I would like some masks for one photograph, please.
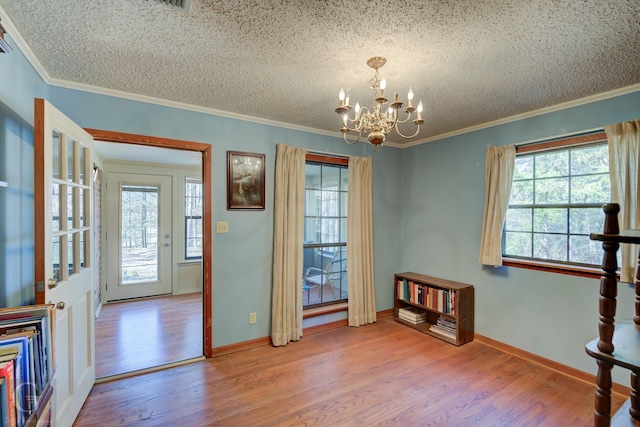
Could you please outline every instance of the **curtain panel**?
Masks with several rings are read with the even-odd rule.
[[[302,309],[303,238],[305,187],[305,164],[306,150],[277,143],[275,182],[274,215],[274,231],[272,309],[272,320],[271,337],[273,346],[284,346],[290,342],[300,340],[302,333],[303,307]]]
[[[348,254],[347,261],[347,273],[349,302],[348,317],[348,324],[355,327],[375,322],[376,318],[375,291],[373,259],[373,230],[372,195],[372,158],[350,157],[348,173],[348,202],[347,235]]]
[[[638,170],[640,161],[640,119],[632,121],[606,126],[604,129],[607,136],[609,153],[609,163],[612,197],[612,201],[620,205],[619,221],[620,229],[635,229],[640,228],[640,211],[638,207],[640,200],[639,187],[640,175]],[[621,249],[622,258],[621,273],[621,281],[630,283],[634,283],[635,269],[637,263],[638,245],[622,244]]]
[[[481,264],[492,266],[500,266],[502,262],[502,234],[509,201],[515,162],[515,145],[488,147],[486,151],[485,180],[485,200],[481,239],[479,260]]]

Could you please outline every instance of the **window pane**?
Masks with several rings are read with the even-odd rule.
[[[60,185],[53,183],[52,186],[52,231],[59,231],[61,226],[60,221],[61,221],[60,214]]]
[[[325,190],[339,190],[341,183],[340,177],[341,177],[341,166],[326,165],[322,165],[322,181],[321,188]]]
[[[568,199],[568,178],[551,178],[549,179],[535,180],[535,197],[534,204],[550,204],[567,203]]]
[[[187,219],[186,228],[186,258],[198,258],[202,256],[202,248],[201,244],[202,240],[202,219]]]
[[[348,169],[343,167],[341,170],[341,181],[340,190],[345,192],[348,191]]]
[[[347,218],[341,218],[340,221],[340,234],[339,241],[342,242],[347,242]]]
[[[60,268],[60,236],[54,236],[52,242],[53,242],[52,253],[53,273],[53,278],[57,281],[61,281]]]
[[[306,177],[305,184],[306,188],[311,189],[321,189],[321,166],[314,164],[307,164],[305,170]]]
[[[532,204],[534,200],[533,193],[533,180],[528,180],[524,181],[516,181],[512,183],[512,188],[510,198],[510,204]]]
[[[598,233],[602,232],[603,224],[603,217],[602,208],[584,208],[580,209],[570,209],[570,233],[575,234],[583,234],[587,235],[593,232]]]
[[[321,216],[339,216],[339,193],[336,191],[322,191]]]
[[[67,189],[67,216],[68,222],[67,229],[69,230],[74,228],[74,201],[75,203],[73,187],[68,186]]]
[[[79,150],[79,157],[78,161],[79,165],[79,174],[78,181],[79,183],[84,185],[88,185],[88,184],[85,180],[85,159],[86,149],[84,146],[80,145]]]
[[[555,260],[567,261],[567,242],[568,236],[564,235],[548,234],[534,234],[534,240],[533,255],[535,258]]]
[[[52,177],[55,179],[61,179],[60,173],[61,169],[60,162],[60,134],[54,130],[52,136]]]
[[[611,193],[609,174],[602,174],[600,175],[590,175],[573,177],[571,181],[571,203],[607,203],[610,201]]]
[[[74,152],[75,145],[77,142],[70,138],[68,138],[67,153],[67,179],[70,183],[74,181],[74,157],[75,159]]]
[[[532,256],[532,233],[514,232],[505,232],[505,253],[515,256],[530,257]]]
[[[68,255],[67,253],[68,261],[68,272],[69,276],[70,276],[76,273],[75,256],[74,249],[74,245],[77,244],[79,245],[79,242],[77,238],[77,233],[71,234],[73,235],[68,235],[67,245]]]
[[[548,153],[535,155],[535,178],[560,177],[569,176],[569,160],[568,151],[556,151]]]
[[[319,225],[318,220],[314,217],[309,218],[305,218],[304,233],[304,243],[320,243],[320,238]]]
[[[567,209],[534,209],[534,232],[553,233],[568,233],[568,226]]]
[[[320,218],[321,234],[320,243],[337,243],[340,241],[339,236],[339,220],[336,218]]]
[[[570,244],[569,261],[572,262],[586,264],[599,264],[602,260],[602,242],[594,241],[590,240],[588,236],[570,236]]]
[[[517,157],[515,161],[514,172],[513,180],[518,180],[533,179],[533,158],[532,154],[527,156]]]
[[[595,146],[578,148],[571,150],[571,171],[572,175],[596,174],[601,173],[608,174],[609,170],[608,153],[608,148],[607,144],[604,144]]]
[[[512,209],[508,210],[506,218],[506,229],[510,231],[527,231],[529,232],[533,230],[532,225],[532,209]]]
[[[348,193],[344,192],[343,191],[340,195],[341,200],[340,203],[340,211],[339,215],[343,217],[346,217],[348,213]]]

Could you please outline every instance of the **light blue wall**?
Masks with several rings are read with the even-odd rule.
[[[374,157],[374,226],[376,298],[378,311],[392,306],[391,282],[399,261],[400,221],[400,150],[387,147],[383,151],[375,152],[367,145],[348,146],[340,139],[304,132],[139,102],[57,87],[50,87],[50,101],[73,120],[84,127],[203,142],[212,144],[213,221],[229,221],[229,234],[213,234],[212,280],[213,284],[213,343],[214,347],[270,336],[272,269],[273,204],[276,143],[282,143],[325,152]],[[232,150],[262,153],[266,154],[266,209],[262,211],[226,211],[226,154],[227,150]],[[257,325],[248,325],[249,312],[257,312]]]
[[[513,268],[484,268],[478,262],[480,234],[484,205],[485,177],[485,151],[487,146],[532,141],[596,128],[640,117],[640,92],[629,94],[489,128],[413,147],[402,151],[402,246],[400,270],[419,272],[475,285],[475,329],[477,333],[587,372],[595,373],[596,363],[584,352],[584,345],[597,335],[599,280]],[[629,286],[620,286],[618,310],[619,318],[632,317],[633,293]],[[628,373],[614,369],[615,380],[628,385]]]
[[[8,182],[8,188],[0,187],[0,307],[13,306],[33,303],[35,297],[34,286],[34,248],[33,161],[33,98],[46,96],[48,88],[20,52],[11,38],[7,37],[7,42],[17,50],[10,54],[0,54],[0,181]]]

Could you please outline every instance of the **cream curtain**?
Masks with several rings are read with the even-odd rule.
[[[635,229],[640,228],[640,212],[638,208],[640,200],[639,187],[640,174],[638,170],[640,161],[640,119],[632,121],[611,125],[604,128],[608,140],[610,177],[612,190],[612,202],[620,204],[620,229]],[[635,267],[637,263],[638,249],[637,245],[622,244],[621,281],[632,283],[634,279]]]
[[[511,189],[515,159],[515,145],[510,145],[502,146],[488,147],[486,151],[485,180],[485,201],[479,259],[481,264],[499,267],[502,263],[502,233],[506,215]]]
[[[376,314],[373,259],[373,232],[372,195],[372,158],[350,157],[348,172],[348,203],[347,236],[348,253],[347,262],[348,298],[349,302],[348,317],[349,326],[358,326],[376,322]]]
[[[300,339],[302,335],[302,288],[303,252],[302,248],[303,236],[305,190],[305,164],[306,150],[281,144],[277,144],[274,210],[274,240],[272,306],[272,323],[271,338],[274,346],[281,346]]]

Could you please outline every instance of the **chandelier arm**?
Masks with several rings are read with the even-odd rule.
[[[405,139],[410,139],[416,136],[419,132],[420,128],[420,124],[416,124],[417,127],[415,132],[413,135],[409,136],[407,136],[403,135],[397,125],[395,127],[396,133],[400,136]]]
[[[343,138],[345,142],[346,143],[350,145],[357,143],[360,139],[362,133],[358,131],[358,135],[356,139],[352,141],[349,141],[347,138],[347,132],[343,132]]]
[[[396,114],[397,120],[396,118],[397,123],[403,124],[408,122],[411,119],[412,115],[411,113],[406,113],[407,115],[405,119],[403,120],[399,120],[399,111],[397,111]]]

